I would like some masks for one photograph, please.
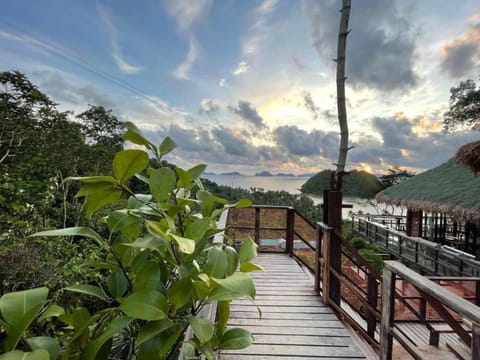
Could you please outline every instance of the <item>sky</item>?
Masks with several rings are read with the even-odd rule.
[[[18,70],[24,73],[63,110],[84,111],[91,104],[109,107],[120,120],[133,122],[156,144],[168,135],[180,145],[168,159],[185,168],[201,163],[208,164],[208,171],[218,173],[234,171],[250,174],[262,171],[302,174],[333,168],[338,155],[339,131],[336,108],[335,59],[341,0],[96,0],[46,1],[16,0],[4,2],[0,14],[0,71]],[[450,88],[467,79],[480,80],[480,2],[476,0],[352,0],[347,48],[347,110],[352,150],[348,153],[347,170],[362,169],[379,174],[396,165],[417,173],[449,160],[460,145],[480,138],[480,132],[463,130],[446,133],[442,130],[443,115],[448,109]]]

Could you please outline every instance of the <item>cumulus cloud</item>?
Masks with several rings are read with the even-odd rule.
[[[237,115],[250,124],[254,126],[259,129],[267,127],[266,126],[263,119],[258,113],[256,109],[250,102],[246,101],[240,100],[236,107],[229,106],[228,109],[233,113]]]
[[[65,102],[72,104],[84,106],[88,104],[112,108],[116,106],[116,102],[107,94],[99,92],[95,86],[87,84],[88,85],[78,85],[77,80],[68,79],[59,72],[49,70],[35,71],[33,75],[39,78],[39,87],[56,101]]]
[[[210,117],[215,117],[220,109],[220,106],[214,100],[210,99],[202,99],[201,103],[200,104],[200,108],[199,113],[208,115]]]
[[[326,132],[319,130],[313,130],[308,132],[295,126],[284,125],[279,127],[274,130],[274,136],[277,143],[284,148],[287,149],[290,154],[301,156],[316,156],[320,155],[326,158],[333,159],[336,154],[338,146],[338,134],[333,132]]]
[[[242,60],[232,72],[233,75],[238,76],[247,72],[248,72],[249,66],[247,62],[243,61]]]
[[[409,118],[402,114],[397,114],[390,117],[377,117],[372,120],[372,125],[379,138],[369,135],[361,135],[352,144],[356,147],[349,153],[349,157],[352,162],[366,162],[376,164],[382,163],[388,166],[396,165],[412,167],[421,169],[432,168],[446,161],[454,155],[457,148],[463,144],[478,139],[478,135],[473,132],[464,132],[444,133],[433,130],[429,131],[419,131],[418,126],[423,121],[421,117]]]
[[[406,18],[400,17],[396,11],[394,0],[364,0],[355,7],[350,16],[350,27],[354,30],[350,33],[347,49],[347,76],[352,84],[385,90],[406,89],[417,84],[417,76],[413,69],[415,46],[415,35],[412,27]],[[326,63],[331,63],[336,54],[340,2],[329,0],[320,1],[312,0],[303,0],[303,6],[304,12],[311,22],[311,34],[314,47]]]
[[[187,30],[207,12],[212,4],[212,0],[197,0],[193,1],[189,0],[167,0],[165,4],[166,9],[170,16],[176,20],[179,28],[182,30]]]
[[[225,87],[227,86],[227,82],[225,78],[221,78],[219,81],[219,86],[221,87]]]
[[[471,16],[468,20],[467,29],[462,35],[447,43],[442,47],[441,58],[442,56],[441,67],[451,78],[459,78],[469,74],[477,67],[480,65],[480,13]]]
[[[198,45],[196,41],[192,35],[189,42],[189,49],[184,59],[177,67],[173,73],[175,77],[186,80],[189,78],[189,74],[198,56]]]
[[[105,26],[109,36],[112,49],[112,56],[120,72],[127,74],[135,74],[141,72],[144,68],[137,66],[133,65],[127,62],[124,58],[118,37],[118,31],[113,22],[112,16],[107,8],[99,4],[98,5],[98,10],[101,18]]]

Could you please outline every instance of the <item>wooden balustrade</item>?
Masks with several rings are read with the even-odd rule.
[[[416,359],[425,359],[424,355],[417,349],[412,340],[405,336],[396,325],[394,318],[395,307],[394,305],[396,297],[395,284],[397,279],[401,279],[413,285],[418,291],[428,304],[432,306],[435,310],[459,337],[470,350],[472,360],[480,359],[480,307],[457,295],[447,290],[426,277],[420,276],[414,271],[397,261],[387,261],[384,268],[382,286],[382,312],[380,338],[380,351],[379,355],[381,360],[388,360],[392,358],[392,351],[393,339],[395,339]],[[463,317],[466,322],[471,325],[472,335],[469,334],[458,320],[452,315],[452,311],[457,314]]]

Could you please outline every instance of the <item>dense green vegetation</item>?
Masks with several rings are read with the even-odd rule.
[[[240,297],[255,298],[255,289],[249,272],[262,269],[250,261],[256,256],[256,246],[251,239],[244,239],[239,252],[227,245],[210,241],[212,236],[220,231],[216,224],[223,211],[231,207],[249,207],[251,202],[244,199],[232,205],[205,190],[199,178],[207,166],[199,165],[187,170],[172,165],[162,166],[162,157],[172,151],[177,145],[168,137],[157,147],[142,136],[133,124],[126,124],[128,130],[123,137],[136,144],[145,146],[155,156],[158,167],[152,168],[146,151],[130,149],[118,152],[113,159],[113,176],[67,177],[66,183],[81,183],[76,197],[85,197],[85,214],[87,219],[97,224],[101,231],[97,231],[91,226],[77,226],[38,232],[34,236],[48,243],[46,238],[87,239],[96,256],[79,261],[81,267],[94,269],[90,272],[99,276],[94,280],[86,276],[83,284],[62,284],[64,292],[80,294],[77,301],[60,299],[46,287],[42,287],[6,293],[0,297],[0,351],[5,359],[29,358],[42,360],[69,359],[177,359],[187,326],[191,327],[193,336],[184,348],[188,358],[200,353],[210,360],[215,358],[214,351],[220,349],[240,349],[250,345],[253,339],[249,332],[240,328],[226,328],[231,301]],[[216,322],[198,315],[203,307],[212,302],[218,303],[218,316]],[[148,192],[137,193],[132,189],[130,180],[135,177],[148,187]],[[103,217],[93,217],[100,211]]]
[[[307,196],[291,194],[285,191],[265,191],[254,188],[249,190],[240,188],[233,188],[228,186],[220,185],[206,179],[203,179],[204,186],[212,193],[220,197],[226,198],[233,202],[237,201],[243,198],[250,199],[254,205],[269,205],[292,206],[311,222],[314,223],[322,220],[322,210],[321,205],[315,205],[312,199]]]
[[[379,181],[375,175],[362,171],[353,170],[347,175],[343,177],[343,183],[342,190],[345,196],[353,196],[363,198],[370,198],[374,197],[376,193],[383,189],[384,185]],[[302,193],[318,195],[323,195],[323,190],[331,188],[330,187],[332,172],[331,170],[325,170],[318,173],[308,180],[301,188]]]

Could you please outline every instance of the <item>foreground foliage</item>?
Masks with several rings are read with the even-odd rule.
[[[0,299],[0,351],[7,352],[0,359],[141,359],[173,359],[178,357],[186,328],[191,325],[193,337],[185,348],[187,354],[201,353],[212,360],[216,349],[239,349],[251,345],[252,337],[248,331],[239,328],[227,329],[230,302],[239,297],[255,298],[255,289],[249,272],[262,269],[250,261],[256,256],[256,246],[251,239],[244,240],[239,252],[227,245],[212,242],[211,238],[220,231],[215,224],[223,212],[231,206],[242,207],[251,206],[251,201],[241,200],[233,205],[205,190],[199,178],[206,166],[199,165],[187,170],[176,167],[150,168],[147,151],[130,149],[118,152],[113,161],[113,176],[70,177],[67,182],[82,182],[76,197],[85,197],[86,216],[90,219],[106,206],[109,210],[99,220],[106,229],[102,232],[83,226],[37,232],[35,237],[80,237],[90,240],[97,249],[98,259],[86,260],[84,265],[98,269],[104,276],[96,282],[66,286],[65,291],[79,294],[86,299],[96,299],[90,306],[63,308],[49,299],[49,289],[42,287],[5,294]],[[158,147],[143,137],[133,124],[128,124],[125,139],[144,147],[154,154],[158,164],[162,164],[162,157],[174,149],[177,145],[168,137]],[[198,315],[203,306],[218,301],[217,321],[213,322]],[[134,177],[144,183],[150,192],[135,193],[128,184]],[[39,330],[43,331],[42,336],[35,336]]]

